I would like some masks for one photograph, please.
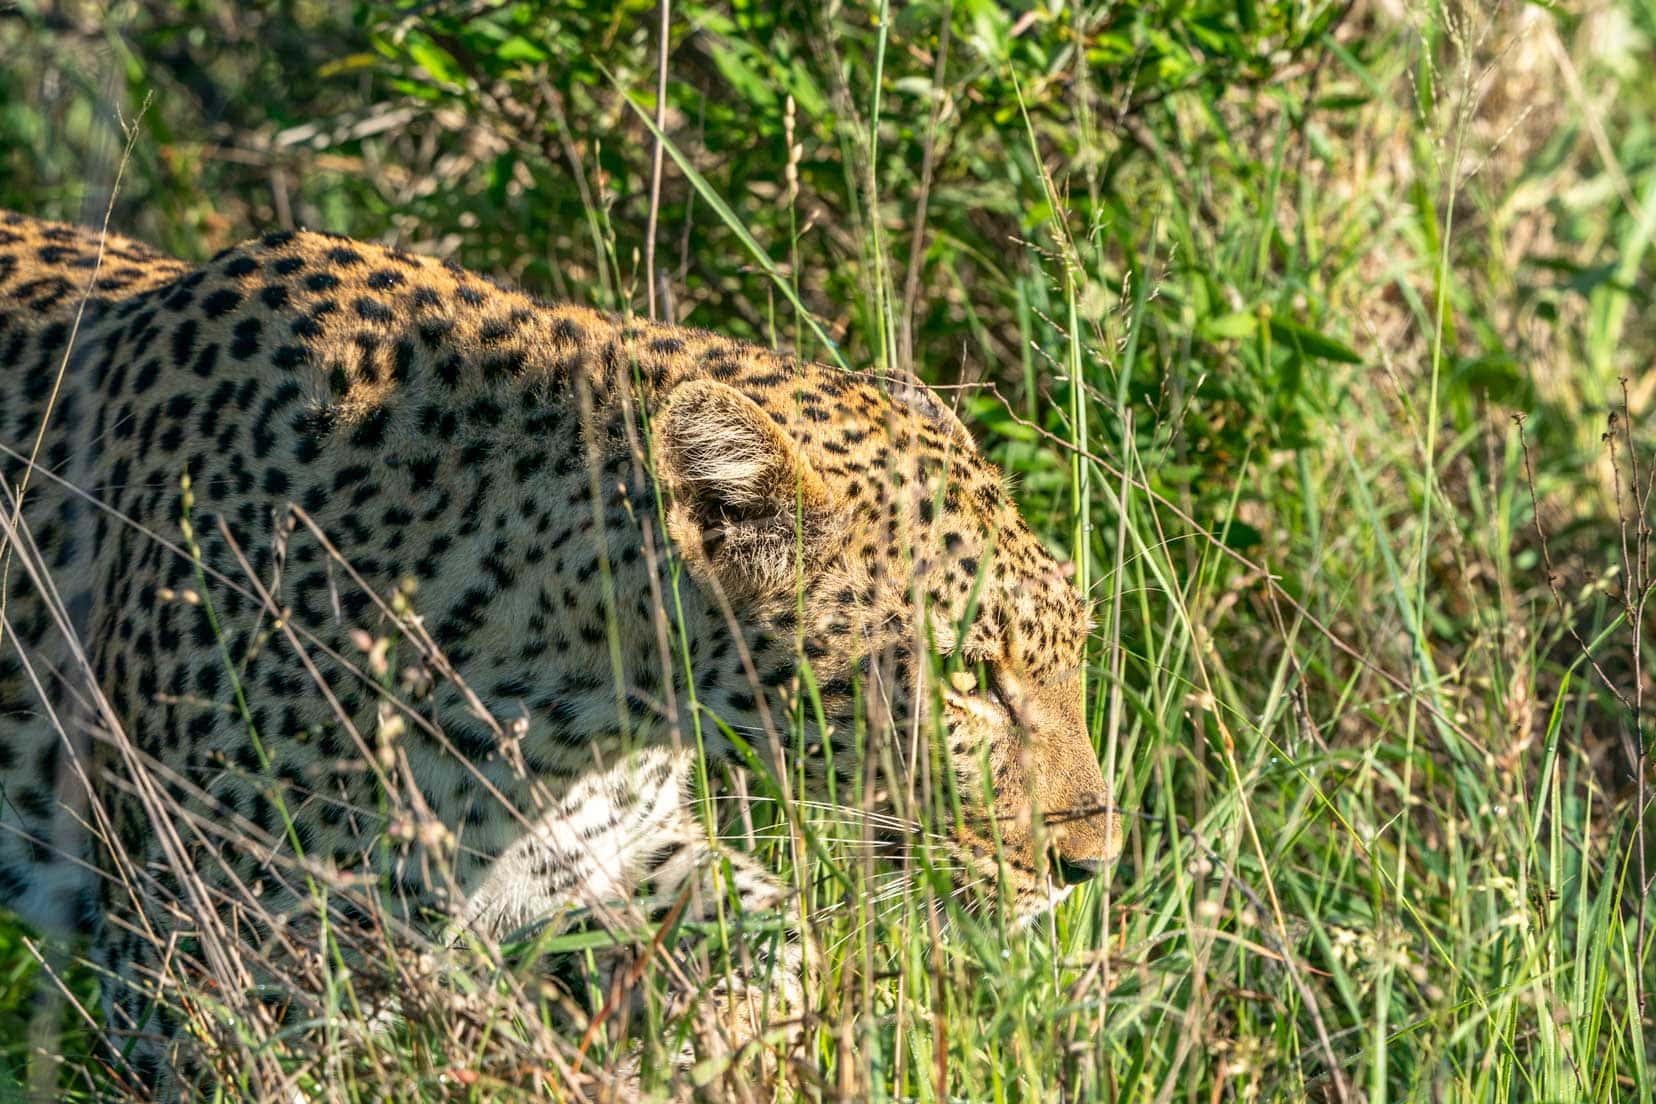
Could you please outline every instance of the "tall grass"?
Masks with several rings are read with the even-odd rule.
[[[1655,11],[1597,0],[1576,13],[1508,6],[1092,3],[1026,12],[960,1],[791,11],[671,5],[667,104],[657,104],[656,5],[361,8],[353,22],[299,5],[277,13],[134,7],[99,25],[36,9],[0,21],[0,202],[44,215],[103,209],[94,155],[112,106],[88,39],[124,63],[113,83],[158,91],[114,224],[191,255],[284,220],[416,244],[558,296],[641,312],[657,284],[664,315],[886,372],[915,369],[942,388],[1015,483],[1022,508],[1096,604],[1087,717],[1130,827],[1120,867],[1029,929],[931,906],[947,895],[921,852],[892,876],[856,820],[783,798],[784,780],[749,779],[747,812],[731,817],[705,780],[708,831],[744,844],[799,889],[798,917],[824,956],[778,1098],[945,1100],[1648,1100],[1656,1061],[1644,604],[1651,476],[1649,245],[1656,219]],[[310,1091],[340,1099],[557,1098],[590,1070],[642,1061],[646,1084],[666,1077],[682,1030],[658,1005],[583,1038],[549,1028],[528,968],[465,947],[393,1026],[370,1026],[348,972],[330,967],[318,1016],[336,1035],[327,1058],[242,1039]],[[19,930],[0,930],[0,1021],[19,1039],[36,963]],[[591,949],[578,934],[548,937],[516,960]],[[693,947],[739,941],[717,926],[674,933]],[[648,184],[658,139],[667,164],[659,195]],[[69,986],[84,1004],[96,980],[77,972]],[[272,71],[301,74],[271,98]]]

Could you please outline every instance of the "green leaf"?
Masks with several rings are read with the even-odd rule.
[[[540,62],[546,60],[548,54],[537,45],[521,35],[513,35],[502,42],[496,51],[496,56],[505,61],[517,61]]]
[[[1304,355],[1340,363],[1361,364],[1363,359],[1357,352],[1338,340],[1299,324],[1277,317],[1272,317],[1269,322],[1270,332],[1277,341],[1295,348]]]
[[[746,103],[757,106],[767,113],[774,111],[779,100],[769,73],[761,72],[751,61],[756,60],[750,52],[731,45],[722,45],[712,51],[714,60],[730,89]]]
[[[464,78],[450,54],[427,39],[411,37],[408,44],[409,52],[415,62],[427,71],[438,82],[461,86],[465,83]]]
[[[1365,94],[1351,93],[1347,94],[1332,94],[1320,97],[1315,102],[1315,107],[1321,110],[1334,111],[1352,111],[1364,107],[1370,103],[1373,98]]]
[[[1014,419],[999,399],[989,395],[977,395],[971,397],[963,404],[970,419],[994,437],[1012,441],[1032,442],[1040,438],[1035,428]]]
[[[317,70],[317,76],[321,78],[329,78],[371,68],[378,64],[378,60],[372,52],[358,52],[335,59],[320,66]]]
[[[1257,315],[1250,311],[1244,311],[1206,318],[1198,326],[1198,333],[1204,339],[1211,342],[1244,339],[1254,336],[1257,330],[1258,320]]]

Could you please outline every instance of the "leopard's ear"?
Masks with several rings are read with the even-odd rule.
[[[730,386],[711,380],[691,380],[676,387],[653,417],[655,469],[671,494],[668,533],[693,570],[710,576],[729,592],[748,594],[763,593],[791,586],[801,568],[810,569],[829,542],[829,495],[823,480],[800,453],[796,443],[757,403]]]

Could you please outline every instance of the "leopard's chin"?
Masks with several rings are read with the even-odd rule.
[[[1014,912],[1013,929],[1020,932],[1034,925],[1072,895],[1075,886],[1060,886],[1048,883],[1037,887],[1031,887],[1019,896]]]

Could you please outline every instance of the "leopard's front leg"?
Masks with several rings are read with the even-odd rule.
[[[792,894],[752,857],[719,845],[685,806],[690,758],[654,748],[623,758],[613,770],[586,777],[497,858],[468,906],[472,928],[499,940],[536,930],[554,937],[587,930],[608,943],[584,953],[561,953],[552,967],[586,1007],[576,1018],[584,1049],[602,1032],[613,1038],[639,1038],[635,1026],[646,1021],[652,991],[660,996],[658,1011],[671,1032],[668,1057],[675,1067],[675,1082],[687,1086],[690,1069],[763,1079],[775,1072],[771,1049],[794,1035],[803,1003],[805,957],[796,933],[787,929]]]
[[[806,954],[787,913],[793,895],[749,856],[708,843],[705,831],[686,818],[691,838],[674,855],[667,872],[650,880],[636,902],[644,924],[623,933],[597,971],[584,976],[595,996],[583,1030],[582,1049],[602,1030],[612,1039],[627,1040],[626,1076],[635,1087],[644,1050],[658,1037],[666,1041],[666,1053],[656,1051],[656,1060],[670,1062],[673,1099],[688,1099],[704,1090],[712,1100],[745,1099],[740,1087],[757,1088],[770,1082],[779,1070],[778,1058],[798,1045],[804,1000]],[[648,1034],[639,1029],[645,1023],[661,1023],[666,1034]],[[659,1020],[649,1020],[650,1002],[655,1001]]]

